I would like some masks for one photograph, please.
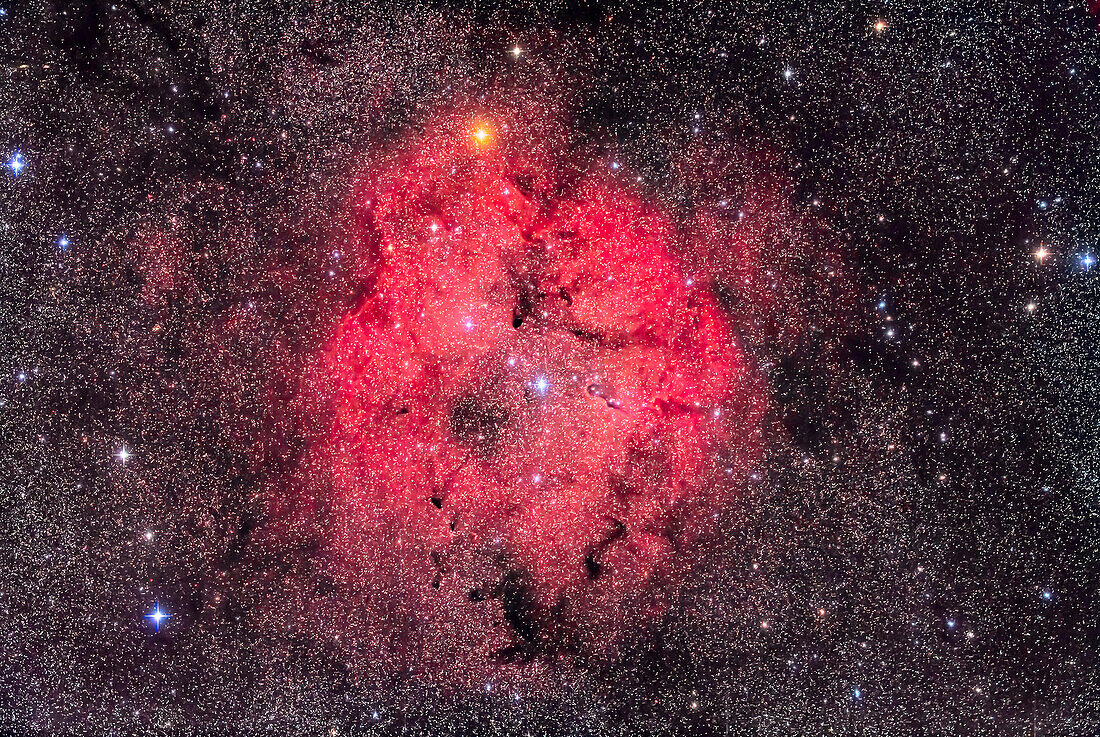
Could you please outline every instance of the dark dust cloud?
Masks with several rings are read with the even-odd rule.
[[[1095,735],[1100,728],[1100,131],[1100,28],[1090,3],[729,2],[464,4],[428,3],[10,2],[0,2],[0,657],[0,732],[16,735]]]

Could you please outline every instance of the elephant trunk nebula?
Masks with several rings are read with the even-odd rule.
[[[749,467],[759,458],[763,392],[714,296],[680,269],[672,220],[616,180],[605,161],[565,151],[564,138],[549,122],[535,132],[518,120],[455,114],[404,140],[359,180],[350,206],[348,260],[359,264],[365,297],[338,325],[324,355],[322,372],[333,393],[327,433],[310,455],[310,474],[324,490],[310,513],[320,521],[320,558],[335,584],[317,615],[329,631],[381,657],[413,662],[417,670],[484,673],[484,668],[572,659],[613,659],[624,640],[659,616],[695,554],[695,543],[723,510],[735,504]]]

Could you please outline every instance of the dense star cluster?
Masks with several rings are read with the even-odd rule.
[[[0,584],[0,731],[9,734],[642,735],[1091,735],[1100,730],[1100,93],[1100,24],[1094,4],[705,2],[661,9],[646,3],[335,3],[299,5],[79,1],[0,4],[4,81],[0,83],[0,542],[5,556]]]

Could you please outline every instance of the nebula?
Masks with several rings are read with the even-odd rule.
[[[336,590],[321,607],[327,628],[414,662],[420,670],[454,670],[457,663],[522,664],[564,659],[612,660],[621,643],[663,613],[702,536],[736,498],[761,450],[762,386],[711,291],[696,284],[675,256],[676,231],[670,217],[618,181],[604,159],[566,151],[555,132],[530,133],[521,120],[460,110],[400,142],[358,181],[351,203],[345,257],[359,267],[363,299],[336,327],[319,371],[331,394],[327,430],[309,457],[310,477],[325,482],[306,512],[323,521],[320,548]]]

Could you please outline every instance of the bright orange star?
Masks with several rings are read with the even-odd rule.
[[[480,126],[473,131],[472,135],[478,145],[484,145],[491,139],[491,135],[488,129],[484,126]]]

